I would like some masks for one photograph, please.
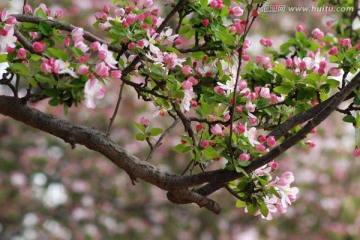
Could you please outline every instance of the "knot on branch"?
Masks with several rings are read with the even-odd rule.
[[[168,200],[176,204],[184,204],[195,203],[200,207],[204,207],[209,210],[215,213],[215,214],[219,214],[221,210],[221,208],[218,203],[195,192],[187,190],[178,190],[180,191],[176,191],[168,192],[167,195]]]

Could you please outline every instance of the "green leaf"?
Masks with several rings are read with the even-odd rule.
[[[52,88],[50,89],[44,89],[43,92],[44,94],[50,97],[58,97],[59,95],[59,93],[57,89]]]
[[[132,123],[142,132],[145,133],[146,129],[147,128],[143,125],[139,123],[135,122]]]
[[[71,49],[71,50],[76,56],[80,58],[81,57],[85,54],[78,48],[74,47],[72,48]]]
[[[7,61],[7,56],[9,55],[5,54],[0,54],[0,63],[3,63]]]
[[[49,36],[51,33],[52,32],[52,28],[50,24],[49,23],[45,21],[41,21],[39,24],[39,29],[42,34],[46,36]]]
[[[356,123],[356,118],[350,115],[346,115],[348,116],[343,117],[343,119],[341,119],[345,122],[354,123]]]
[[[316,98],[316,92],[314,88],[312,87],[302,87],[304,88],[300,88],[298,93],[297,96],[297,100],[300,101],[307,101],[313,99],[315,96]]]
[[[151,136],[156,136],[161,134],[162,132],[163,134],[163,129],[161,128],[152,128],[149,133],[150,133]]]
[[[68,60],[68,52],[67,54],[64,50],[56,48],[47,48],[46,52],[50,53],[48,55],[55,58],[61,59],[65,61]]]
[[[273,71],[282,77],[288,79],[292,81],[296,81],[300,79],[301,77],[298,75],[284,68],[283,65],[279,64],[277,67],[273,68]]]
[[[50,104],[48,105],[54,106],[58,106],[59,104],[59,100],[56,98],[52,98],[48,103]]]
[[[144,141],[146,138],[146,136],[142,133],[137,133],[136,135],[136,139],[140,141]]]
[[[45,19],[47,19],[47,15],[42,8],[38,8],[35,14],[35,16]]]
[[[203,52],[194,52],[193,54],[192,52],[192,57],[196,60],[201,60],[207,55]]]
[[[191,150],[191,147],[181,143],[182,144],[179,144],[173,147],[173,150],[180,153],[185,153]]]
[[[265,217],[267,217],[269,213],[269,210],[265,202],[263,201],[261,201],[260,204],[260,210],[261,214]]]
[[[200,0],[201,9],[202,8],[203,8],[207,7],[208,3],[208,0]]]
[[[57,85],[57,81],[54,80],[51,76],[47,76],[42,74],[36,74],[35,77],[36,80],[41,83],[48,83],[52,85]]]
[[[237,200],[236,203],[236,207],[238,208],[242,208],[246,207],[246,203],[240,200]]]
[[[219,156],[218,152],[216,152],[216,151],[213,147],[209,146],[208,147],[203,150],[203,151],[205,155],[206,160],[212,159]]]
[[[273,89],[273,91],[280,94],[284,94],[286,95],[292,91],[292,87],[288,85],[280,85],[282,86],[278,86]]]
[[[11,65],[10,63],[10,68],[16,73],[24,77],[28,77],[28,76],[30,72],[28,67],[22,63],[12,63]]]

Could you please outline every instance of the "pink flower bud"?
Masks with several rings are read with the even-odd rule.
[[[86,75],[88,73],[89,67],[87,65],[83,64],[82,64],[78,67],[77,72],[78,74],[82,75]]]
[[[266,137],[264,135],[260,134],[258,137],[259,142],[264,143],[266,142]]]
[[[100,43],[96,41],[97,42],[92,42],[90,46],[90,48],[94,51],[98,51],[99,48],[101,44]]]
[[[43,44],[39,42],[34,42],[32,45],[33,48],[35,52],[42,52],[44,48]]]
[[[202,140],[200,144],[201,147],[205,149],[206,148],[209,146],[209,142],[206,140]]]
[[[192,85],[193,86],[191,82],[187,80],[182,83],[182,87],[184,90],[188,90],[192,89]]]
[[[32,14],[33,10],[31,6],[29,4],[25,4],[24,7],[24,12],[30,14]]]
[[[252,16],[256,17],[260,14],[259,13],[257,9],[253,9],[255,10],[252,10]]]
[[[109,72],[110,68],[103,62],[102,62],[98,64],[97,64],[95,68],[95,71],[100,77],[105,78],[109,76]]]
[[[158,16],[159,12],[159,9],[153,9],[151,12],[152,15],[154,16]]]
[[[200,123],[196,123],[196,130],[197,132],[201,131],[203,127],[202,126]]]
[[[51,73],[52,69],[52,68],[49,64],[44,62],[45,63],[43,63],[40,65],[42,72],[47,73]]]
[[[185,65],[184,67],[183,65],[182,72],[182,73],[186,75],[190,75],[192,73],[192,69],[189,65]]]
[[[315,146],[318,144],[315,144],[317,143],[311,140],[308,140],[304,143],[307,145],[311,148],[317,147]]]
[[[196,86],[198,84],[198,80],[195,78],[191,76],[191,78],[190,76],[187,80],[191,82],[193,86]]]
[[[110,7],[106,5],[104,5],[102,10],[104,11],[102,12],[109,13],[110,11]]]
[[[68,37],[67,36],[64,40],[64,45],[65,47],[69,47],[70,43],[70,38]]]
[[[57,9],[55,12],[55,18],[61,18],[63,15],[63,10],[61,9]]]
[[[176,46],[177,45],[180,45],[182,43],[181,39],[177,38],[176,38],[174,42]]]
[[[209,19],[204,19],[203,18],[202,23],[206,28],[208,26],[210,22]]]
[[[105,60],[107,56],[107,52],[105,51],[99,51],[98,56],[100,60]]]
[[[243,111],[243,107],[244,106],[240,105],[238,106],[237,106],[235,110],[236,110],[237,113],[241,113]]]
[[[315,38],[320,39],[324,37],[324,33],[318,28],[317,28],[313,30],[312,33],[312,34]]]
[[[338,50],[336,46],[334,46],[329,50],[329,54],[332,55],[337,55],[338,54]]]
[[[236,126],[237,131],[240,133],[244,133],[246,129],[244,125],[240,123],[239,122]]]
[[[272,161],[267,164],[274,170],[278,169],[279,165],[278,162]]]
[[[223,136],[222,128],[217,124],[210,129],[210,130],[212,134]]]
[[[242,153],[239,155],[239,159],[244,162],[248,161],[250,158],[250,154],[248,153]]]
[[[150,120],[142,116],[140,119],[140,125],[141,123],[144,127],[148,127],[150,123]]]
[[[120,79],[122,75],[122,72],[119,70],[115,70],[111,71],[111,77],[114,79]]]
[[[267,143],[269,147],[275,147],[277,145],[277,141],[276,141],[274,136],[269,136],[267,139]]]
[[[26,50],[24,48],[20,48],[19,50],[18,48],[17,57],[17,58],[21,59],[25,59],[26,57]]]
[[[296,28],[297,31],[300,32],[304,32],[304,27],[302,25],[298,25]]]
[[[250,56],[248,54],[244,54],[242,57],[244,61],[249,61],[250,60]]]
[[[243,15],[243,11],[240,6],[235,6],[235,7],[231,9],[233,14],[234,15],[238,17]]]
[[[258,151],[262,152],[266,150],[266,147],[265,146],[260,144],[261,145],[257,145],[256,148]]]
[[[118,16],[123,16],[125,14],[125,10],[122,8],[116,8],[115,10],[115,14]]]
[[[356,48],[359,52],[360,50],[360,43],[357,43],[356,46]]]
[[[218,94],[222,95],[226,92],[225,91],[222,87],[218,86],[217,86],[215,87],[214,88],[214,92]]]
[[[128,44],[128,49],[131,50],[136,48],[136,44],[133,42],[132,42]]]
[[[257,118],[255,117],[251,117],[253,118],[249,118],[249,122],[252,124],[256,124],[257,120]]]
[[[356,148],[353,153],[354,158],[355,157],[359,157],[360,155],[360,149],[358,148]]]

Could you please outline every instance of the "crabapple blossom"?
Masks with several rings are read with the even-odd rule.
[[[87,81],[84,88],[85,100],[85,104],[87,108],[93,109],[96,107],[95,100],[96,99],[101,99],[105,96],[106,90],[99,82],[98,79],[94,78]]]

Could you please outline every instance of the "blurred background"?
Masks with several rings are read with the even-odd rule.
[[[220,239],[247,239],[360,239],[360,162],[352,156],[355,139],[354,129],[351,124],[342,123],[340,114],[333,114],[331,119],[326,120],[310,138],[317,142],[317,147],[310,150],[297,146],[279,158],[280,168],[276,171],[277,176],[288,170],[294,171],[296,185],[300,190],[297,200],[284,215],[277,215],[270,221],[245,214],[243,210],[235,208],[235,199],[225,191],[220,190],[212,196],[224,208],[218,216],[195,205],[174,205],[167,200],[165,192],[142,181],[133,186],[127,174],[115,166],[108,159],[79,145],[73,150],[61,140],[18,123],[13,120],[0,115],[0,239],[130,239],[199,239],[203,240]],[[170,118],[164,117],[153,118],[154,106],[141,103],[130,87],[126,87],[124,96],[111,136],[112,140],[140,158],[145,158],[149,150],[146,144],[135,140],[136,130],[131,123],[145,116],[151,119],[151,126],[168,126],[172,123]],[[322,19],[329,13],[323,12],[299,13],[268,13],[269,18],[267,22],[259,21],[250,32],[250,37],[253,41],[252,52],[254,56],[259,53],[262,48],[258,42],[261,37],[274,38],[275,49],[285,40],[294,34],[297,24],[302,24],[310,31],[317,26],[325,32],[333,31],[322,24]],[[66,117],[62,108],[49,107],[46,100],[32,106],[41,110],[75,122],[99,129],[106,130],[119,91],[119,82],[115,82],[108,84],[106,97],[99,102],[97,110],[89,110],[82,106],[72,109]],[[93,14],[101,9],[104,4],[111,4],[110,0],[98,1],[94,0],[64,1],[44,1],[52,9],[64,8],[65,17],[73,24],[91,31],[91,25],[95,20]],[[175,154],[170,148],[181,141],[178,138],[170,135],[165,139],[164,143],[152,157],[151,163],[173,173],[180,174],[187,164],[187,156]],[[276,1],[276,3],[296,6],[313,5],[313,1]],[[16,9],[18,2],[1,1],[0,7],[9,6]],[[35,8],[41,1],[28,1]],[[6,94],[7,90],[0,87],[0,94]]]

